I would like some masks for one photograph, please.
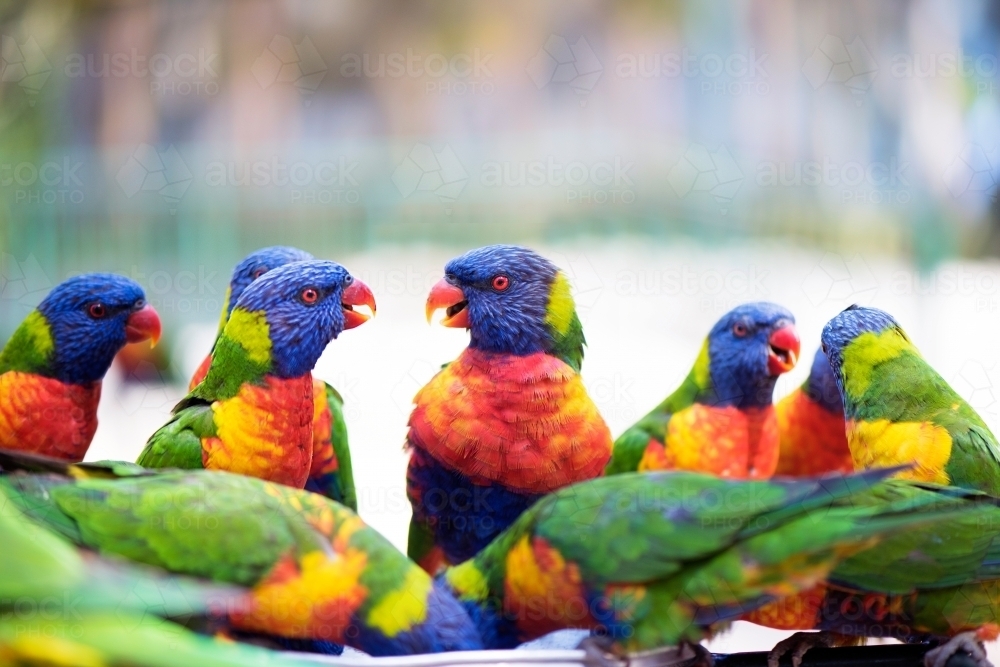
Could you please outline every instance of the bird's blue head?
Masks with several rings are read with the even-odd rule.
[[[904,332],[896,320],[886,312],[878,309],[859,306],[855,304],[850,306],[834,317],[825,325],[821,335],[822,348],[835,372],[839,374],[844,362],[844,353],[848,346],[864,333],[879,335],[887,331],[894,331],[907,340]]]
[[[578,369],[582,356],[583,336],[567,278],[553,263],[530,249],[509,245],[493,245],[476,249],[450,261],[445,268],[445,277],[433,287],[428,297],[426,307],[428,320],[437,309],[446,308],[445,326],[467,328],[470,332],[470,347],[490,352],[526,355],[540,351],[559,356]]]
[[[803,389],[810,398],[829,412],[836,414],[843,414],[843,402],[836,376],[827,356],[820,347],[816,352],[810,371],[809,376],[804,384]]]
[[[771,405],[774,386],[778,376],[792,369],[796,364],[800,350],[800,340],[794,324],[794,316],[785,308],[769,302],[755,302],[740,305],[727,313],[713,326],[706,341],[708,372],[711,379],[711,393],[706,402],[716,405],[731,405],[742,408]]]
[[[878,309],[852,305],[838,314],[825,325],[821,335],[822,349],[828,358],[842,393],[851,386],[845,385],[848,366],[860,370],[888,360],[904,352],[908,352],[919,355],[900,325],[890,314]],[[844,394],[845,401],[857,398],[848,392]]]
[[[307,261],[315,258],[309,253],[297,248],[286,246],[272,246],[257,250],[245,257],[234,269],[230,281],[223,318],[227,319],[236,303],[247,287],[257,279],[271,270],[296,261]]]
[[[161,324],[157,313],[146,301],[144,292],[140,285],[125,277],[113,274],[91,273],[73,277],[56,286],[44,299],[21,327],[32,330],[36,347],[49,348],[44,371],[46,376],[73,384],[86,384],[102,379],[119,350],[127,343],[152,339],[154,344],[160,336]]]
[[[225,327],[223,336],[236,342],[245,350],[250,360],[268,368],[268,373],[281,378],[295,378],[311,371],[328,343],[344,330],[356,327],[368,320],[370,316],[354,310],[354,306],[368,306],[374,315],[376,305],[371,290],[362,282],[356,279],[342,266],[332,261],[312,260],[292,263],[271,270],[253,282],[241,295]]]

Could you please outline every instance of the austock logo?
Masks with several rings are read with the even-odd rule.
[[[45,296],[53,284],[42,268],[36,257],[32,253],[23,261],[18,261],[12,254],[4,253],[0,255],[0,300],[16,302],[28,308],[34,308]]]
[[[995,202],[997,198],[997,184],[1000,179],[1000,149],[995,147],[988,151],[981,146],[974,144],[967,144],[952,160],[943,171],[943,178],[946,186],[953,198],[957,199],[966,195],[987,197]]]
[[[19,45],[15,38],[4,35],[0,39],[0,81],[5,82],[16,83],[28,96],[29,105],[34,106],[36,97],[50,76],[53,68],[36,41],[34,37],[30,37]]]
[[[455,153],[449,145],[445,145],[441,151],[436,152],[427,144],[417,143],[395,169],[392,175],[392,181],[401,195],[406,199],[419,192],[433,193],[442,203],[453,203],[462,192],[468,180],[468,174]]]
[[[878,66],[873,56],[859,36],[857,35],[848,45],[839,37],[828,34],[801,68],[803,73],[813,89],[817,90],[829,84],[842,85],[852,92],[857,107],[863,103],[865,94],[871,86],[878,72]]]
[[[312,42],[307,35],[297,44],[285,35],[276,35],[253,63],[250,71],[262,88],[267,89],[277,83],[293,84],[303,95],[310,95],[316,92],[327,73],[327,66]]]
[[[149,144],[140,144],[117,173],[116,180],[128,199],[141,192],[158,192],[170,208],[170,213],[175,215],[177,206],[193,180],[193,175],[174,146],[170,145],[161,152]]]
[[[594,89],[603,71],[603,66],[588,41],[582,35],[572,46],[563,36],[552,34],[527,66],[527,73],[538,89],[553,85],[567,85],[579,95],[586,95]]]
[[[695,143],[690,145],[684,154],[670,170],[667,177],[670,185],[680,199],[693,192],[705,192],[711,195],[720,206],[720,211],[724,216],[728,211],[728,207],[737,193],[744,179],[743,173],[726,147],[722,144],[713,152],[703,145]]]

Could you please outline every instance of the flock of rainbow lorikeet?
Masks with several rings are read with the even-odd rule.
[[[82,462],[94,433],[102,378],[124,344],[160,338],[160,320],[137,283],[109,273],[79,275],[56,286],[12,335],[0,358],[0,664],[91,665],[262,665],[309,664],[274,648],[335,654],[346,645],[376,656],[504,648],[565,628],[590,629],[589,645],[616,656],[668,646],[689,648],[695,664],[712,662],[698,643],[739,620],[801,632],[774,648],[771,663],[788,651],[797,666],[809,647],[842,645],[877,636],[929,644],[925,665],[939,667],[960,650],[987,666],[983,644],[1000,632],[1000,447],[980,417],[925,361],[896,321],[882,310],[852,306],[827,322],[807,382],[775,405],[771,399],[777,378],[794,367],[801,351],[792,313],[774,303],[745,303],[726,314],[711,328],[687,378],[664,401],[614,440],[580,377],[585,341],[567,277],[553,263],[527,248],[501,245],[477,248],[449,262],[427,298],[427,316],[443,308],[445,326],[468,329],[470,345],[417,393],[408,426],[406,490],[414,511],[405,555],[359,518],[341,396],[310,373],[327,344],[375,314],[375,295],[343,266],[286,246],[261,249],[235,267],[215,344],[168,421],[147,439],[135,462]]]

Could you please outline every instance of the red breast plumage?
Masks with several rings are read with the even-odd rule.
[[[578,481],[599,476],[611,453],[612,441],[608,428],[587,395],[579,375],[563,361],[541,352],[524,356],[491,353],[469,348],[439,373],[417,395],[409,423],[411,446],[422,448],[438,461],[479,484],[499,483],[515,491],[529,494],[546,493]]]
[[[0,375],[0,448],[31,452],[74,462],[82,461],[97,428],[97,409],[101,392],[101,381],[79,386],[27,372],[10,371]]]

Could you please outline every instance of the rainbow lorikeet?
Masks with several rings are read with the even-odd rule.
[[[344,330],[361,325],[369,316],[352,309],[363,304],[374,310],[374,299],[369,288],[333,261],[310,261],[293,263],[270,271],[245,290],[233,310],[215,347],[207,376],[175,407],[172,419],[151,436],[137,463],[147,467],[206,468],[240,473],[303,488],[312,469],[313,421],[316,409],[311,370],[327,344]]]
[[[801,346],[792,314],[783,307],[767,302],[742,304],[728,312],[714,325],[704,343],[692,369],[679,388],[617,439],[606,474],[667,469],[683,469],[737,478],[765,479],[772,475],[777,464],[779,448],[778,424],[772,402],[773,390],[778,376],[792,369],[797,361]]]
[[[376,656],[481,648],[478,632],[462,606],[439,584],[348,509],[320,495],[240,475],[213,471],[123,471],[108,463],[60,465],[0,453],[0,466],[8,472],[0,477],[0,487],[21,511],[75,544],[108,555],[114,555],[181,574],[205,578],[248,589],[236,604],[219,605],[217,623],[228,630],[287,639],[312,640],[347,644]]]
[[[855,469],[846,437],[843,404],[833,370],[825,354],[820,348],[816,353],[808,378],[803,384],[775,405],[780,443],[780,453],[775,474],[791,476],[811,476],[834,472],[849,472]]]
[[[409,421],[407,491],[413,509],[408,554],[433,573],[444,563],[459,563],[475,554],[543,494],[575,482],[599,476],[609,457],[612,443],[609,430],[585,389],[579,373],[585,340],[566,276],[551,261],[524,247],[497,245],[475,249],[447,263],[445,277],[431,289],[426,306],[428,321],[437,309],[446,308],[445,326],[469,329],[470,345],[417,393]]]
[[[356,510],[357,502],[342,397],[334,388],[319,378],[313,378],[313,391],[316,409],[313,421],[313,451],[312,466],[304,488],[324,495]],[[272,246],[255,251],[242,260],[233,271],[220,320],[216,343],[221,336],[238,299],[252,282],[272,269],[294,262],[314,260],[312,255],[298,248],[283,246]],[[212,359],[211,351],[195,372],[189,384],[190,392],[207,376]]]
[[[594,628],[614,640],[613,651],[633,651],[698,640],[740,614],[780,595],[792,594],[822,578],[843,559],[903,529],[954,519],[956,508],[931,504],[862,503],[853,500],[895,470],[867,471],[861,475],[777,481],[735,481],[686,472],[623,475],[575,484],[543,498],[473,559],[432,578],[346,508],[319,495],[239,475],[209,471],[121,471],[108,464],[62,464],[0,451],[0,488],[21,511],[77,545],[183,574],[249,588],[241,603],[225,606],[222,619],[235,629],[279,637],[341,642],[375,655],[506,647],[561,627]]]
[[[0,533],[5,547],[0,551],[0,612],[0,665],[61,665],[85,667],[116,666],[180,667],[191,664],[216,666],[271,665],[276,666],[316,664],[282,657],[262,649],[214,640],[193,633],[167,619],[181,617],[188,623],[226,605],[239,604],[245,593],[244,589],[191,580],[147,567],[134,566],[119,560],[106,560],[92,553],[82,551],[27,518],[0,490]]]
[[[155,345],[162,328],[157,313],[146,301],[142,288],[132,280],[118,275],[93,273],[76,276],[57,285],[18,327],[0,354],[0,447],[38,453],[71,461],[83,460],[97,428],[97,411],[103,378],[118,351],[127,343],[151,339]]]
[[[824,632],[809,634],[801,633],[778,645],[770,660],[773,666],[782,652],[793,651],[793,662],[797,667],[804,653],[814,645],[841,645],[865,637],[887,637],[908,641],[934,640],[942,644],[925,658],[928,667],[943,667],[948,658],[958,650],[968,650],[982,666],[987,664],[981,641],[997,639],[1000,625],[1000,500],[977,491],[893,479],[851,499],[859,508],[889,504],[913,508],[929,504],[945,510],[950,506],[962,510],[947,522],[917,526],[886,537],[875,549],[854,554],[836,566],[821,584],[814,588],[754,610],[745,619],[767,626],[787,630],[817,629]]]
[[[853,501],[892,470],[812,479],[734,480],[683,471],[615,475],[573,485],[543,498],[473,559],[445,571],[443,577],[463,602],[490,610],[479,630],[487,645],[508,645],[565,627],[588,628],[612,640],[616,653],[698,641],[722,629],[746,611],[823,579],[840,560],[906,529],[949,521],[967,508],[941,507],[934,503],[861,503]]]
[[[856,468],[884,467],[901,464],[914,464],[903,476],[915,479],[975,489],[1000,496],[1000,450],[996,439],[980,417],[923,358],[900,326],[889,314],[877,309],[851,306],[829,321],[822,332],[823,348],[830,360],[843,398],[848,445]]]

